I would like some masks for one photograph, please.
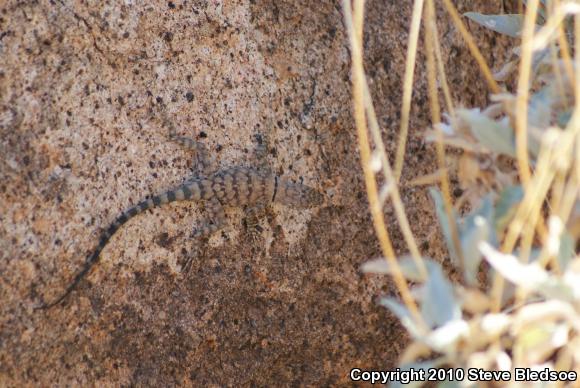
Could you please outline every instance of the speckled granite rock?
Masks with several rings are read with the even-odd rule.
[[[406,338],[395,319],[373,303],[373,296],[394,290],[385,279],[359,276],[359,264],[379,254],[369,217],[358,161],[349,90],[349,57],[338,2],[197,2],[176,0],[149,5],[128,1],[87,6],[83,1],[3,1],[0,10],[0,386],[105,384],[172,385],[337,385],[347,383],[350,368],[392,368]],[[181,134],[205,141],[220,166],[257,164],[254,149],[264,141],[270,151],[266,161],[273,170],[327,191],[327,206],[309,212],[275,206],[263,219],[257,234],[247,227],[241,209],[228,209],[229,226],[200,246],[190,235],[204,213],[197,204],[183,203],[163,207],[134,218],[110,242],[99,265],[63,305],[42,313],[32,309],[42,300],[51,300],[61,293],[97,242],[99,233],[117,214],[147,195],[174,186],[195,173],[190,154],[167,140],[167,131],[155,109],[162,105]],[[394,150],[409,16],[409,3],[373,1],[367,7],[366,44],[367,68],[390,152]],[[477,78],[464,45],[449,23],[441,26],[456,97],[470,105],[483,102],[484,83]],[[419,75],[405,179],[432,171],[434,157],[419,138],[426,124],[424,77]],[[423,190],[405,189],[403,193],[414,230],[423,241],[433,228],[430,202]],[[497,11],[488,1],[470,2],[470,9]],[[422,244],[426,254],[441,254],[437,241]],[[181,266],[192,257],[192,269],[185,273]],[[481,45],[489,45],[489,39],[481,32]],[[395,227],[392,237],[401,239]]]

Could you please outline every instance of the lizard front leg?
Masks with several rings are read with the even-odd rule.
[[[194,166],[197,171],[196,176],[207,176],[214,172],[215,168],[214,158],[209,153],[206,147],[202,143],[198,142],[192,138],[178,135],[175,126],[166,114],[164,106],[159,107],[159,112],[164,126],[168,127],[168,138],[173,141],[179,144],[183,147],[194,152]]]
[[[214,162],[207,149],[204,144],[191,138],[173,135],[169,137],[173,141],[179,144],[183,147],[194,152],[194,158],[193,160],[195,168],[197,171],[196,175],[203,176],[207,176],[211,174],[214,169]]]

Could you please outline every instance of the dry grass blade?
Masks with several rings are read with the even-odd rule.
[[[371,153],[366,124],[364,90],[364,73],[362,53],[362,19],[364,7],[364,1],[354,1],[355,11],[352,13],[350,0],[343,0],[343,7],[348,35],[351,49],[352,65],[352,80],[354,111],[362,164],[370,207],[374,225],[384,256],[389,262],[393,269],[393,277],[403,301],[417,323],[424,326],[423,320],[406,282],[397,263],[396,256],[386,229],[379,198],[376,180],[370,167]]]
[[[415,0],[414,3],[409,36],[409,42],[407,50],[406,64],[403,87],[403,96],[401,116],[401,121],[399,135],[399,141],[397,147],[395,165],[395,172],[396,182],[399,182],[402,170],[408,133],[413,85],[413,78],[415,67],[419,35],[419,31],[424,0]]]

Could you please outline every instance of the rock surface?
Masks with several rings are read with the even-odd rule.
[[[348,50],[339,2],[278,1],[200,2],[174,0],[153,5],[137,2],[86,3],[60,0],[3,3],[0,13],[0,386],[113,384],[159,385],[346,385],[351,367],[386,369],[394,367],[407,338],[395,318],[374,303],[377,295],[395,292],[388,279],[360,276],[359,264],[380,254],[367,208],[351,111]],[[203,218],[204,210],[194,203],[173,204],[138,216],[118,232],[103,253],[99,264],[63,305],[44,312],[32,310],[41,300],[50,301],[61,293],[97,242],[99,233],[120,212],[150,194],[170,188],[196,173],[191,154],[169,141],[158,111],[161,107],[181,134],[205,142],[219,166],[266,164],[275,171],[323,190],[329,197],[324,207],[303,212],[275,205],[257,227],[247,225],[241,209],[228,209],[229,225],[201,245],[190,237],[194,228]],[[365,52],[371,85],[389,153],[395,150],[411,2],[371,1],[367,6]],[[470,107],[484,102],[486,87],[458,33],[448,23],[440,25],[451,83],[457,99]],[[420,138],[428,117],[424,70],[419,64],[404,180],[434,171],[434,153]],[[426,255],[443,257],[434,226],[430,200],[423,189],[409,188],[402,190],[412,227]],[[463,11],[498,12],[498,6],[486,1],[464,2]],[[406,252],[389,204],[385,209],[399,253]],[[492,35],[476,30],[480,44],[493,66]],[[269,149],[265,160],[258,160],[255,151],[262,143]],[[182,270],[188,258],[194,263],[189,271]]]

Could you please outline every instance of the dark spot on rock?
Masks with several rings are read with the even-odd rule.
[[[192,102],[194,98],[193,93],[190,91],[186,93],[185,96],[188,102]]]
[[[331,27],[328,31],[328,34],[331,39],[333,39],[336,35],[337,29],[335,27]]]
[[[166,232],[162,232],[164,233],[160,233],[157,237],[157,245],[158,245],[162,247],[167,248],[170,244],[172,240],[170,239],[169,238],[169,234]]]

